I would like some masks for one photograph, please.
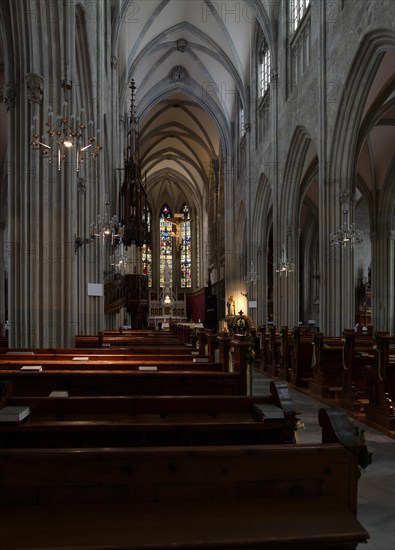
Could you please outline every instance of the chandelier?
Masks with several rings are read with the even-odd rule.
[[[287,257],[286,245],[284,243],[282,246],[282,251],[281,258],[278,259],[278,266],[276,270],[276,272],[278,272],[280,276],[284,275],[288,278],[288,274],[293,272],[294,270],[294,263],[289,261]]]
[[[81,166],[89,159],[96,159],[102,148],[99,143],[99,139],[100,130],[94,128],[94,122],[90,120],[86,122],[85,112],[82,107],[78,116],[74,114],[68,115],[68,103],[65,101],[62,108],[62,114],[55,114],[50,106],[47,113],[46,130],[39,131],[39,120],[37,116],[33,116],[33,123],[31,128],[32,134],[32,139],[31,143],[33,150],[40,150],[43,158],[47,158],[50,164],[56,159],[58,171],[60,170],[63,163],[70,155],[78,173]]]
[[[110,264],[113,271],[120,274],[124,275],[125,274],[127,269],[127,265],[129,262],[126,256],[124,255],[111,255],[110,258]]]
[[[106,239],[111,239],[111,244],[115,246],[117,244],[122,241],[124,229],[122,225],[118,220],[117,214],[110,217],[107,213],[103,216],[99,215],[97,217],[97,221],[90,224],[90,235],[91,239],[101,238],[103,243],[104,243]]]
[[[347,208],[343,208],[343,223],[338,225],[336,232],[330,232],[330,245],[335,246],[340,246],[344,247],[349,243],[352,249],[356,244],[360,244],[363,240],[363,233],[361,230],[357,230],[354,223],[350,224],[349,221],[349,212]]]
[[[250,270],[244,278],[245,285],[246,284],[256,284],[259,278],[257,275],[254,260],[251,260],[250,265]]]
[[[103,216],[99,214],[96,221],[90,224],[90,236],[91,240],[97,239],[101,239],[103,244],[104,244],[106,240],[111,240],[111,244],[114,246],[122,242],[124,234],[124,228],[119,220],[117,215],[110,216],[108,210],[110,203],[109,195],[107,193],[106,195],[104,204],[107,210]]]

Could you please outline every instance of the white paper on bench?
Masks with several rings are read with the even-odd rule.
[[[73,361],[88,361],[89,359],[89,357],[87,356],[77,356],[72,358]]]
[[[6,355],[34,355],[35,352],[33,351],[10,351],[6,352]]]
[[[191,351],[191,355],[199,355],[200,352],[198,351]]]
[[[140,366],[138,367],[139,371],[157,371],[158,369],[158,367],[156,366]]]
[[[51,394],[50,392],[49,397],[69,397],[69,395],[68,391],[61,391],[53,390],[55,391],[51,391]]]
[[[209,362],[209,358],[207,357],[195,357],[197,358],[193,358],[193,362]]]
[[[42,366],[36,365],[23,365],[20,370],[25,370],[30,371],[41,372],[42,370]]]

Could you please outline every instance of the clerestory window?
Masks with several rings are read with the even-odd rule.
[[[290,6],[290,15],[291,33],[294,33],[298,28],[310,4],[310,0],[289,0]]]
[[[260,55],[259,68],[259,97],[263,98],[266,92],[270,88],[271,70],[271,60],[270,51],[266,46],[262,51]]]

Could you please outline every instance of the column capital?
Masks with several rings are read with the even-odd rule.
[[[35,73],[28,73],[25,78],[26,82],[27,90],[28,101],[31,103],[41,103],[43,98],[44,84],[44,80],[42,76]]]
[[[16,105],[16,84],[14,83],[4,83],[2,91],[1,101],[5,103],[8,112],[10,110],[14,110]]]
[[[115,70],[118,68],[118,58],[116,56],[112,56],[111,59],[111,67],[114,71]]]

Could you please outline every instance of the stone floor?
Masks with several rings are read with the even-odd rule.
[[[362,422],[350,419],[355,423],[360,425],[365,431],[365,436],[368,448],[373,453],[372,462],[361,476],[358,487],[358,518],[360,522],[370,534],[370,539],[367,544],[358,545],[358,550],[395,550],[395,439],[373,429]],[[321,429],[318,423],[318,412],[320,408],[327,405],[307,395],[290,387],[290,391],[296,410],[300,411],[299,417],[305,428],[298,431],[298,443],[321,442]],[[255,371],[253,378],[253,394],[269,393],[268,388],[271,379]]]

